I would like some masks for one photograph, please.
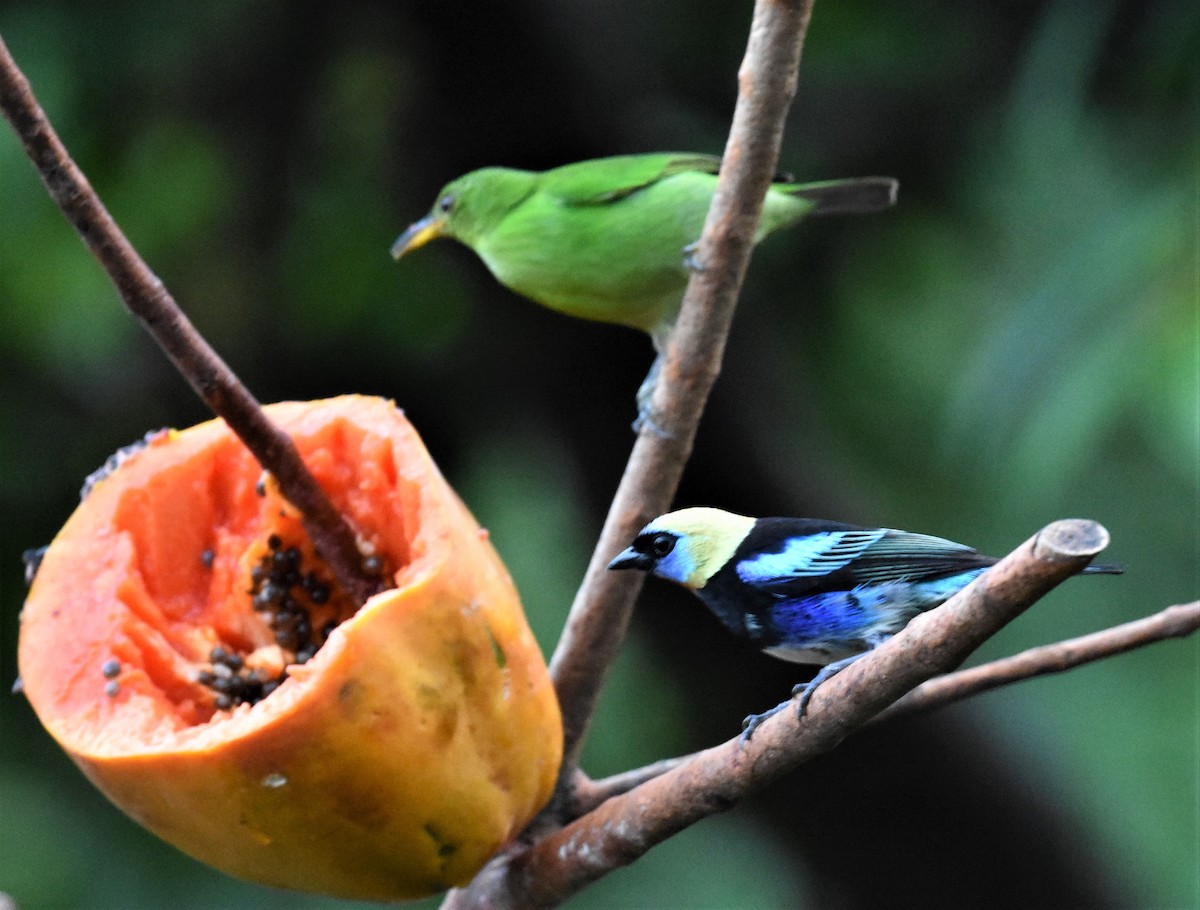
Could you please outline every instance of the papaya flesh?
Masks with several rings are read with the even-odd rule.
[[[25,693],[44,726],[83,771],[118,807],[171,844],[226,873],[256,882],[356,899],[403,900],[463,884],[546,803],[561,759],[561,718],[543,658],[527,626],[512,580],[483,532],[441,475],[403,414],[384,399],[347,396],[324,401],[271,404],[266,413],[293,438],[312,474],[357,531],[369,564],[393,585],[355,610],[312,549],[295,514],[221,420],[158,434],[90,485],[91,489],[44,554],[22,613],[18,659]]]

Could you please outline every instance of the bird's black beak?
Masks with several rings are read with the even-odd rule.
[[[631,546],[619,554],[606,566],[610,570],[633,569],[648,571],[654,569],[655,561],[650,555],[639,552]]]
[[[424,245],[434,239],[444,236],[445,219],[436,215],[432,214],[409,226],[397,239],[391,247],[391,255],[397,260],[407,253]]]

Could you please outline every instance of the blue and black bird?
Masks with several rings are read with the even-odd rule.
[[[638,569],[677,583],[692,591],[731,632],[752,642],[766,653],[790,662],[823,666],[811,681],[794,688],[801,717],[816,687],[902,629],[915,615],[938,606],[998,561],[962,544],[929,535],[803,518],[753,518],[700,506],[667,513],[651,521],[609,565],[609,569]],[[762,721],[786,707],[790,701],[745,720],[742,740],[747,740]],[[1090,565],[1082,572],[1120,574],[1124,569],[1113,565]]]

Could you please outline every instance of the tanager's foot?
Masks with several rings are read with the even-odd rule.
[[[773,708],[763,713],[750,715],[745,718],[742,723],[743,730],[739,738],[739,746],[744,748],[751,738],[758,727],[766,720],[788,707],[791,703],[790,699],[779,704]]]
[[[831,663],[823,667],[810,681],[796,685],[792,692],[793,698],[800,697],[797,706],[798,718],[804,716],[809,702],[817,687],[869,652],[864,651]]]
[[[744,746],[749,740],[759,725],[768,718],[781,711],[797,699],[797,719],[804,717],[809,702],[813,694],[819,686],[868,652],[864,651],[826,665],[809,682],[797,684],[792,691],[792,698],[761,714],[748,716],[743,722],[743,731],[738,742]]]

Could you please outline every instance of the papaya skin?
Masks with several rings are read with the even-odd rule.
[[[444,480],[401,411],[382,399],[348,395],[326,401],[269,405],[266,412],[294,438],[312,473],[386,567],[394,586],[343,617],[307,663],[289,665],[282,683],[259,701],[220,711],[197,675],[215,644],[245,654],[272,651],[271,631],[250,605],[246,557],[271,533],[291,534],[298,519],[279,498],[255,492],[262,470],[218,420],[156,437],[94,486],[46,551],[23,610],[18,658],[25,692],[43,724],[85,774],[122,810],[182,851],[229,874],[269,885],[365,900],[407,900],[463,884],[534,816],[551,795],[561,757],[561,718],[543,658],[529,630],[511,580],[483,531]]]

